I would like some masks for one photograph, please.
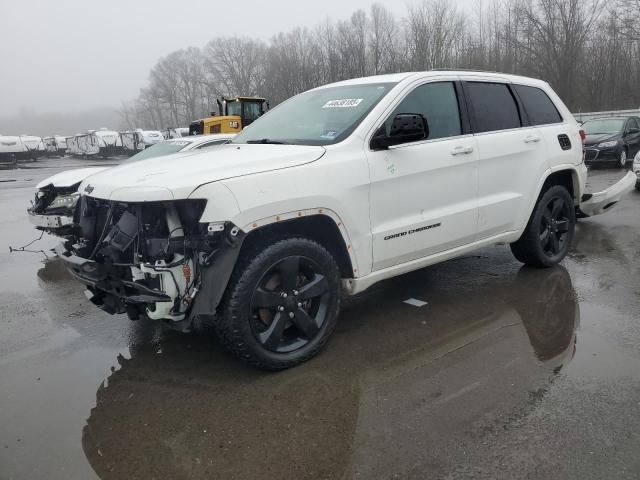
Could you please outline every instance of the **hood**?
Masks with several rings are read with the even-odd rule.
[[[323,156],[325,148],[318,146],[243,144],[220,145],[214,149],[169,155],[130,163],[111,168],[94,176],[79,187],[79,191],[98,198],[125,201],[157,201],[187,198],[196,188],[204,184],[231,178],[298,166],[315,161]]]
[[[592,146],[600,143],[609,141],[618,140],[622,137],[620,133],[608,133],[606,134],[591,134],[586,136],[584,143],[585,146]]]
[[[36,189],[39,189],[51,184],[55,187],[62,188],[70,187],[82,181],[91,175],[105,170],[111,167],[88,167],[90,168],[75,169],[62,172],[47,178],[43,180],[36,185]]]

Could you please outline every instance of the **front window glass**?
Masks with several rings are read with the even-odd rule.
[[[377,83],[330,87],[306,92],[294,97],[271,110],[254,122],[234,139],[232,143],[278,143],[308,145],[329,145],[343,140],[353,131],[373,108],[395,85],[391,83]]]
[[[611,134],[620,132],[622,130],[625,120],[623,119],[596,119],[587,121],[581,126],[587,135],[604,134]]]
[[[241,102],[237,101],[227,102],[227,115],[232,116],[241,116],[241,106],[242,108]]]
[[[427,121],[429,130],[428,140],[456,136],[462,134],[457,96],[452,82],[437,82],[422,85],[413,90],[400,104],[394,111],[385,124],[388,135],[394,118],[397,114],[422,114]]]
[[[156,157],[163,156],[178,152],[188,145],[191,142],[185,141],[177,141],[175,142],[165,142],[154,145],[145,149],[128,159],[123,163],[129,163]]]

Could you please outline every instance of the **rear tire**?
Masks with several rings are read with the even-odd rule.
[[[547,268],[559,263],[567,254],[573,238],[576,220],[573,199],[565,187],[557,185],[551,187],[540,196],[523,234],[519,240],[511,244],[511,249],[516,259],[527,265],[540,268]]]
[[[304,238],[287,238],[260,245],[245,252],[241,257],[230,280],[222,306],[222,314],[216,321],[215,329],[224,346],[237,357],[259,368],[270,370],[281,370],[295,366],[315,356],[324,346],[335,328],[340,306],[340,272],[334,259],[326,249],[314,241]]]

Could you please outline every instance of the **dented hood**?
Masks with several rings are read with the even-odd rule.
[[[39,189],[49,185],[59,188],[67,188],[81,182],[91,175],[105,170],[110,167],[88,167],[90,168],[75,169],[61,172],[43,180],[36,185],[36,189]]]
[[[214,149],[170,155],[127,163],[100,173],[83,182],[79,188],[79,192],[98,198],[122,201],[157,201],[187,198],[196,188],[204,184],[235,177],[243,176],[302,165],[320,159],[326,150],[319,146],[311,146],[260,144],[230,144],[218,146]]]

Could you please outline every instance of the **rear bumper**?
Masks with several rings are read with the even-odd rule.
[[[587,194],[583,196],[583,200],[580,205],[578,211],[579,216],[584,217],[588,217],[604,213],[613,207],[623,196],[634,188],[638,177],[632,172],[628,172],[621,180],[609,188],[603,191],[591,194]]]

